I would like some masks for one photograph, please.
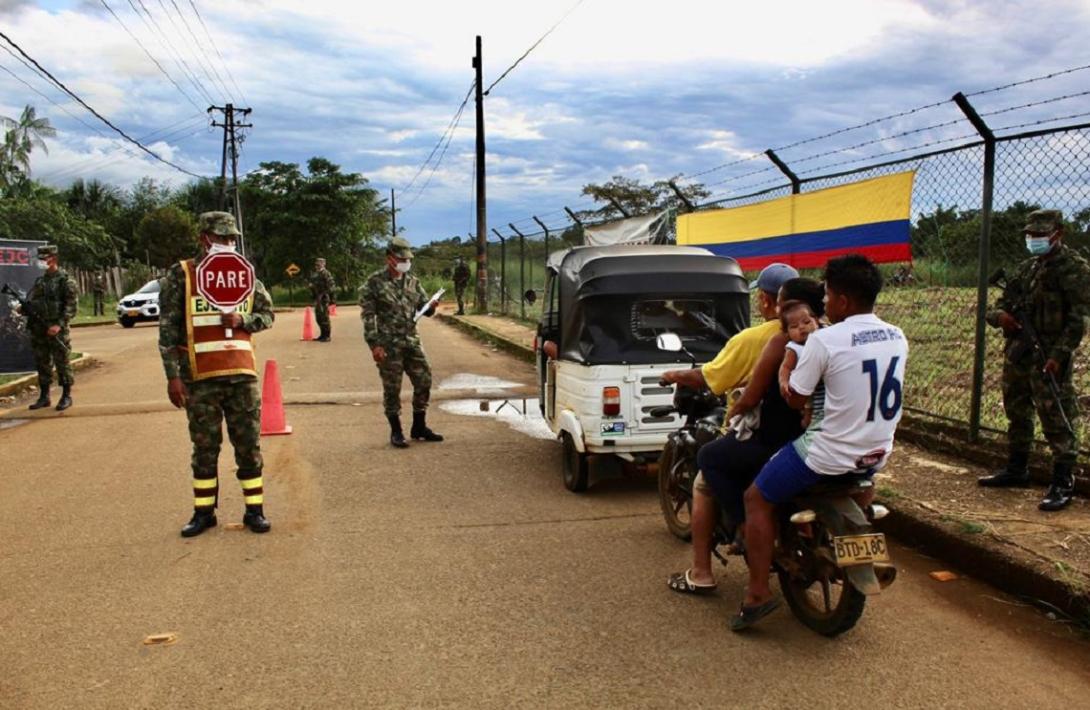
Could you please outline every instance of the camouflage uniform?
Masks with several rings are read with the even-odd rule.
[[[166,379],[181,378],[189,392],[186,407],[192,450],[191,465],[194,478],[195,512],[211,514],[218,504],[218,460],[223,438],[221,423],[225,421],[237,468],[237,476],[243,488],[248,510],[263,505],[262,460],[260,447],[261,395],[256,375],[236,374],[194,381],[185,349],[189,347],[186,318],[186,279],[183,264],[175,264],[160,281],[160,308],[159,347]],[[240,313],[242,321],[241,329],[253,334],[270,328],[274,321],[273,307],[270,295],[260,280],[255,280],[252,310],[248,313]],[[214,212],[201,214],[202,232],[208,215],[232,217],[227,213]],[[230,228],[234,230],[234,221],[231,217]]]
[[[332,275],[324,266],[317,270],[310,280],[310,287],[315,303],[315,317],[320,330],[319,340],[328,340],[331,334],[331,323],[329,313],[329,308],[332,301],[335,289],[335,283]]]
[[[359,291],[359,302],[364,328],[364,338],[370,348],[383,347],[387,358],[378,366],[384,390],[384,409],[387,417],[400,415],[400,391],[403,373],[408,376],[414,388],[412,404],[414,412],[425,412],[430,398],[431,370],[417,333],[414,318],[416,311],[428,301],[428,297],[417,279],[409,273],[393,279],[386,268],[371,274]]]
[[[459,315],[464,314],[464,294],[470,278],[470,270],[463,260],[459,259],[453,271],[453,280]]]
[[[92,285],[93,301],[93,315],[104,315],[104,306],[107,287],[105,276],[102,272],[96,272],[93,277]]]
[[[1010,278],[995,308],[986,313],[986,321],[996,328],[1003,311],[1029,320],[1043,344],[1046,358],[1056,360],[1061,366],[1056,378],[1062,407],[1077,434],[1079,414],[1076,395],[1072,382],[1072,354],[1083,337],[1088,305],[1084,292],[1090,279],[1090,268],[1085,259],[1062,244],[1045,258],[1034,257],[1021,263]],[[1008,438],[1012,454],[1028,456],[1034,436],[1034,403],[1055,462],[1075,463],[1078,448],[1078,436],[1068,431],[1045,376],[1040,373],[1044,363],[1033,347],[1023,347],[1021,338],[1007,336],[1002,385],[1004,407],[1009,421]]]
[[[73,371],[68,358],[70,350],[69,321],[76,315],[78,302],[78,285],[65,271],[59,269],[52,273],[48,272],[38,278],[28,293],[27,298],[33,310],[33,319],[28,319],[27,327],[30,337],[42,394],[48,397],[48,390],[52,383],[54,367],[60,384],[69,389],[74,383]],[[39,257],[56,256],[56,247],[48,246],[39,249]],[[48,335],[48,328],[55,325],[60,326],[60,330],[54,338]]]

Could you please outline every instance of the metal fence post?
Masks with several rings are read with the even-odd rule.
[[[969,440],[973,442],[978,441],[981,423],[983,383],[986,349],[985,313],[987,308],[993,207],[996,137],[962,92],[958,92],[951,98],[984,140],[984,156],[981,215],[981,230],[979,242],[979,263],[974,356],[970,411]]]
[[[525,253],[524,249],[525,243],[525,235],[518,230],[512,223],[509,223],[509,227],[519,238],[520,274],[520,287],[519,291],[520,311],[521,318],[525,319],[525,299],[523,295],[525,292]]]
[[[533,215],[533,220],[540,226],[544,233],[544,244],[545,252],[544,259],[546,264],[547,264],[549,253],[549,245],[550,231],[546,225],[537,217]]]
[[[779,157],[772,149],[767,149],[765,154],[774,164],[790,181],[793,194],[799,194],[801,190],[801,180]]]
[[[500,311],[505,315],[507,314],[506,297],[506,269],[505,246],[505,239],[494,227],[492,230],[500,240],[501,253],[500,257],[501,265],[500,290]]]

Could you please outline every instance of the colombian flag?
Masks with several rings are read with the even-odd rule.
[[[677,218],[677,244],[705,247],[717,254],[735,258],[743,269],[756,270],[774,262],[786,263],[799,268],[822,267],[829,258],[849,253],[863,254],[875,262],[911,261],[910,234],[910,213],[914,171],[908,171],[808,193],[793,195],[747,206],[682,215]]]

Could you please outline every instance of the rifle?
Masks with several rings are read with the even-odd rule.
[[[19,312],[27,319],[28,327],[37,320],[32,304],[30,303],[26,294],[19,289],[5,282],[0,289],[0,293],[10,296],[10,300],[14,302],[18,307]]]
[[[1009,338],[1016,341],[1012,346],[1011,359],[1018,360],[1027,350],[1031,350],[1034,356],[1035,363],[1040,366],[1067,431],[1073,436],[1077,435],[1063,407],[1060,389],[1053,373],[1043,371],[1043,367],[1048,359],[1047,352],[1039,336],[1028,317],[1024,314],[1024,298],[1019,297],[1017,306],[1009,313],[1020,324],[1020,330]],[[1004,268],[1000,268],[989,278],[989,284],[1007,290],[1008,284]]]

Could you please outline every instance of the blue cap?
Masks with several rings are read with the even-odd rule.
[[[785,282],[791,279],[799,277],[798,271],[794,268],[786,264],[780,263],[772,263],[765,267],[760,273],[757,279],[749,283],[750,290],[759,289],[766,292],[776,294]]]

